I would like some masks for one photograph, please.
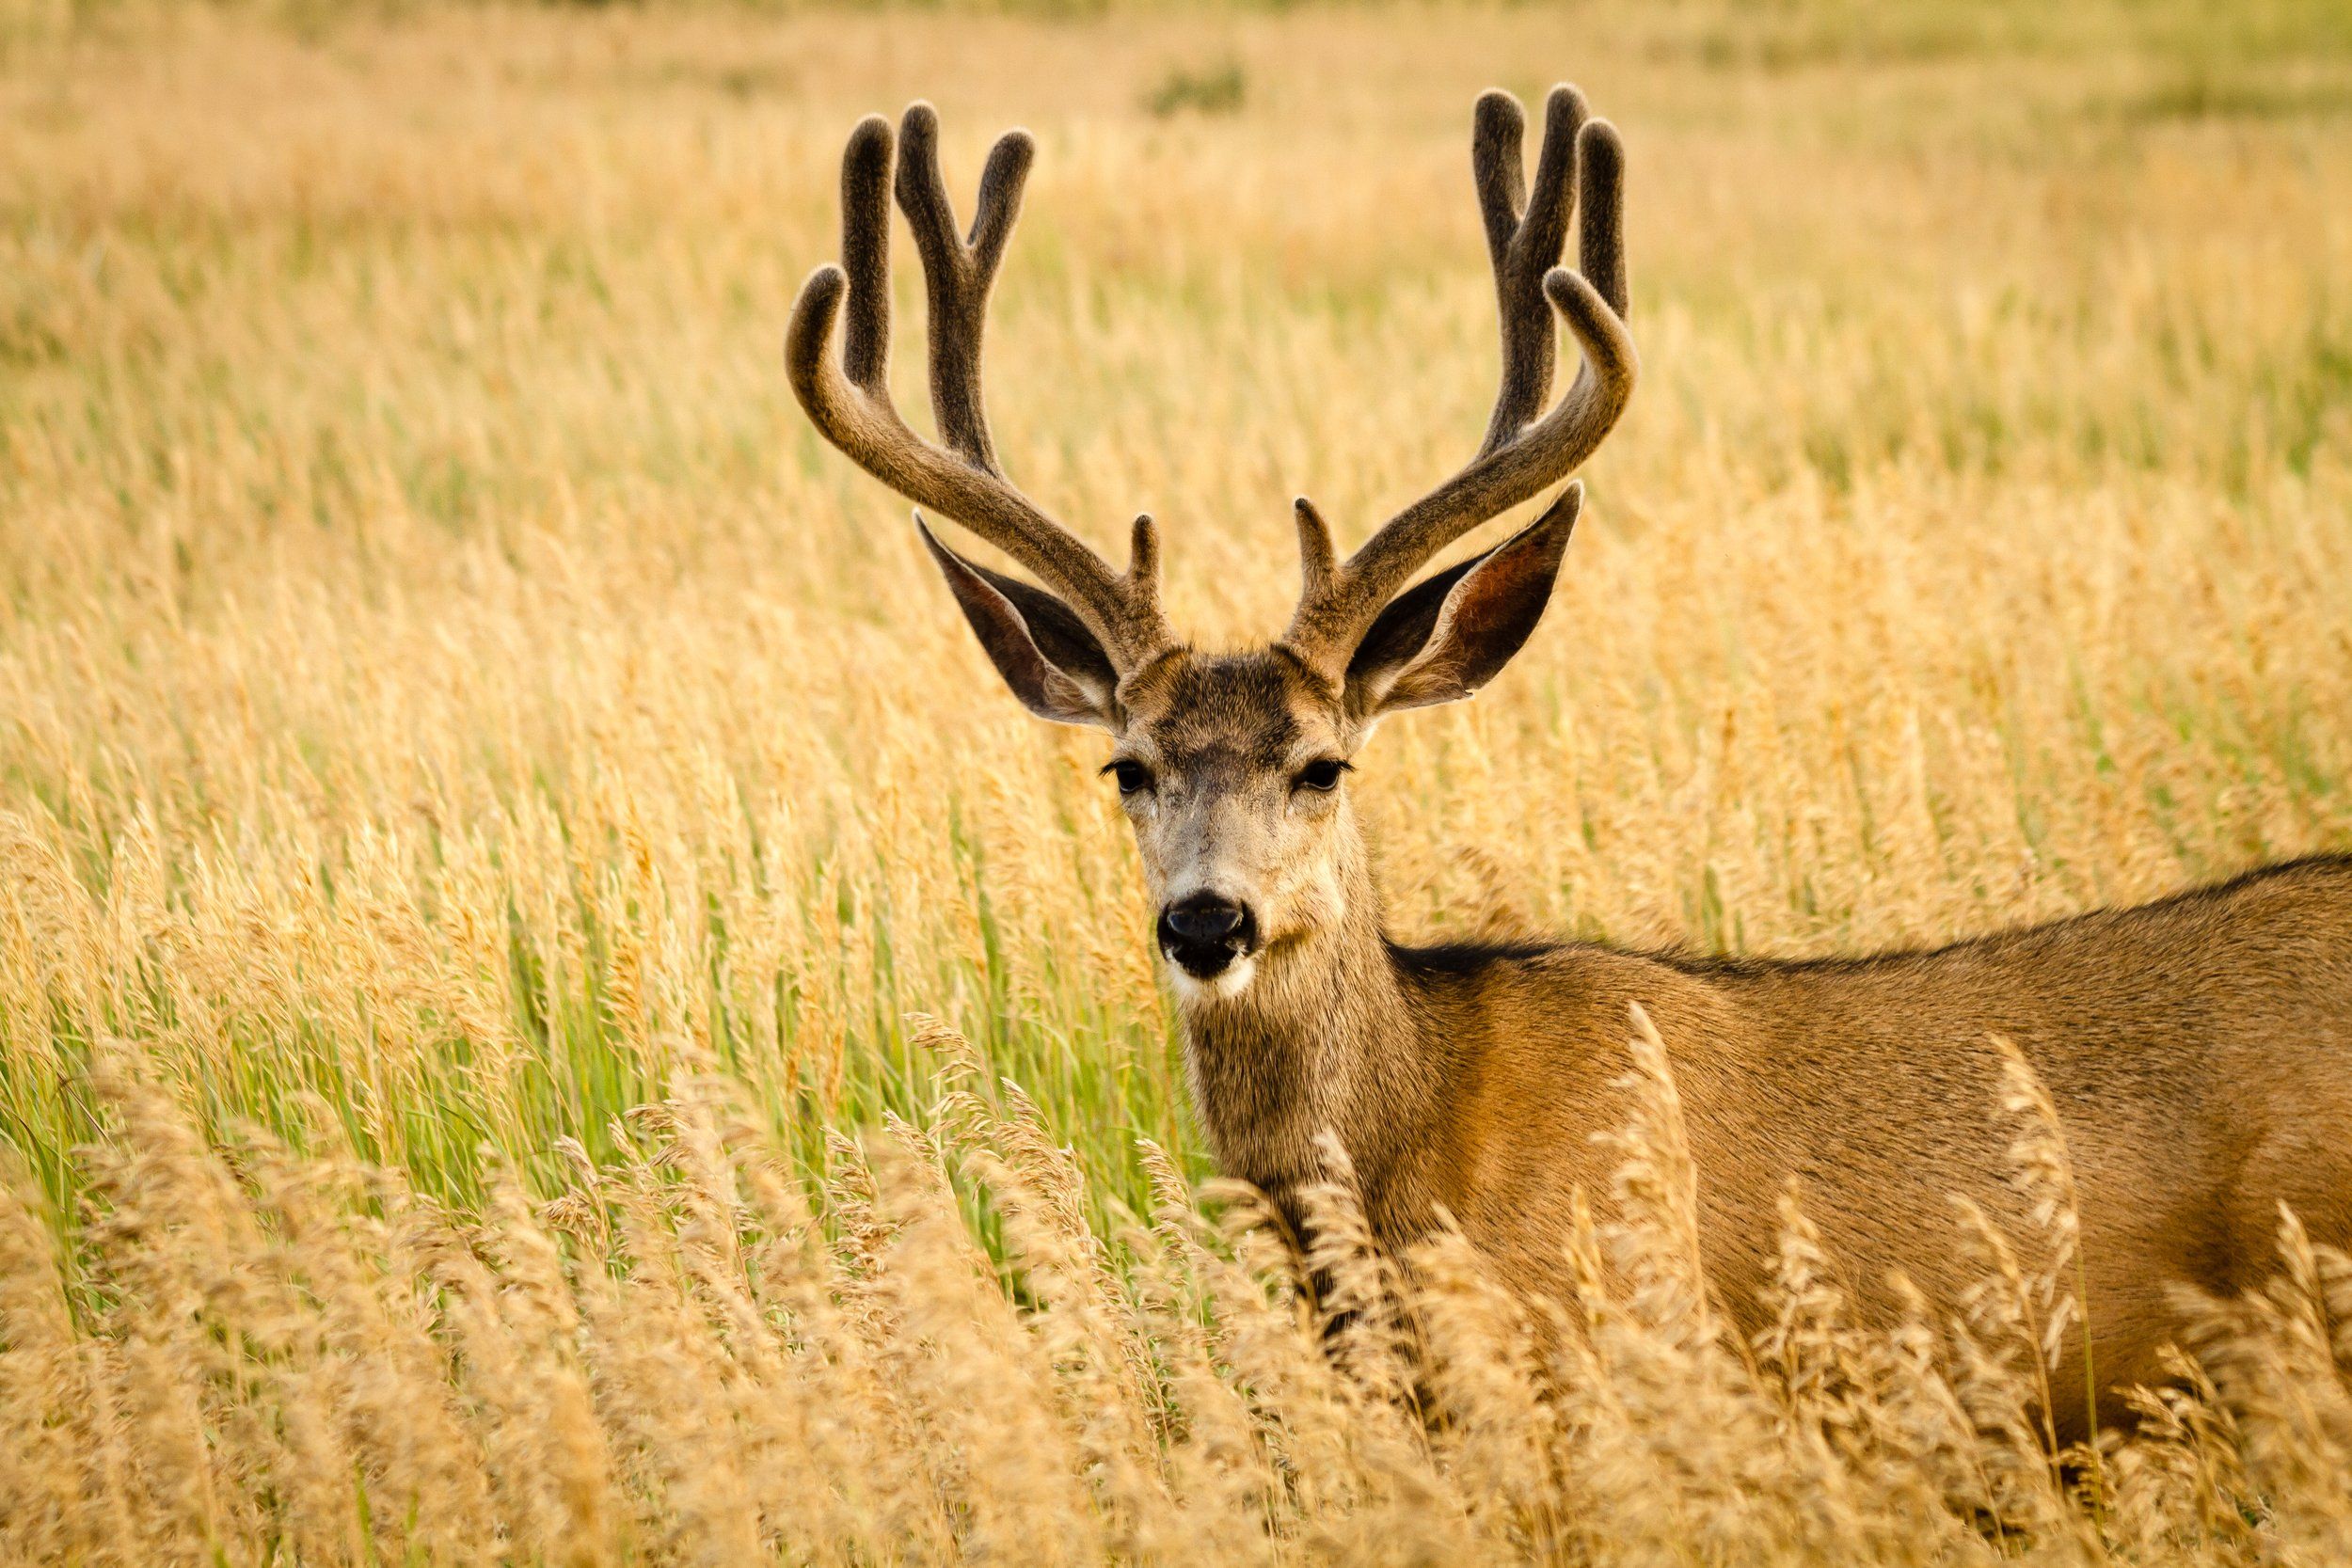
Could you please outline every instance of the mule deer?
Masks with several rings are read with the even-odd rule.
[[[1933,950],[1805,962],[1632,953],[1581,942],[1415,948],[1391,942],[1345,778],[1379,720],[1395,711],[1470,697],[1527,641],[1543,613],[1581,502],[1574,481],[1513,537],[1413,583],[1436,552],[1572,473],[1626,409],[1636,378],[1620,220],[1622,142],[1567,87],[1550,93],[1533,187],[1523,186],[1519,103],[1493,91],[1476,104],[1472,163],[1501,314],[1502,381],[1484,440],[1470,464],[1386,522],[1344,562],[1312,505],[1295,503],[1305,586],[1288,630],[1258,650],[1212,656],[1187,647],[1161,613],[1152,518],[1135,520],[1129,566],[1118,572],[1009,483],[983,417],[980,372],[984,314],[1034,149],[1014,131],[989,156],[969,236],[960,238],[938,166],[933,110],[911,106],[897,137],[895,187],[928,282],[930,385],[942,446],[914,433],[894,409],[887,379],[892,128],[875,117],[854,129],[843,165],[843,262],[807,279],[787,331],[790,385],[819,432],[870,474],[1005,551],[1036,583],[968,561],[916,526],[990,659],[1033,714],[1110,733],[1112,775],[1138,841],[1199,1113],[1222,1167],[1281,1196],[1322,1169],[1315,1140],[1328,1129],[1353,1160],[1377,1235],[1405,1244],[1447,1212],[1515,1288],[1563,1295],[1572,1193],[1606,1194],[1611,1158],[1593,1134],[1618,1125],[1629,1004],[1645,1007],[1671,1050],[1698,1167],[1706,1264],[1734,1319],[1754,1316],[1783,1189],[1793,1178],[1866,1311],[1884,1311],[1896,1271],[1947,1305],[1960,1288],[1950,1196],[1964,1193],[2014,1218],[2001,1181],[2010,1132],[1994,1122],[1997,1036],[2014,1039],[2054,1097],[2077,1170],[2091,1349],[2104,1385],[2154,1380],[2180,1284],[2228,1292],[2264,1269],[2284,1202],[2323,1240],[2352,1243],[2352,858],[2303,860],[2137,909],[2106,911]],[[1557,310],[1582,354],[1572,386],[1549,410]],[[2055,1386],[2083,1387],[2079,1343]],[[1581,268],[1557,266],[1574,216]]]

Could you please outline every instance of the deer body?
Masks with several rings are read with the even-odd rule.
[[[2106,911],[1936,950],[1808,962],[1712,959],[1566,942],[1413,949],[1388,939],[1361,832],[1343,816],[1335,885],[1256,954],[1251,983],[1231,994],[1185,977],[1177,981],[1193,1097],[1221,1168],[1288,1203],[1292,1192],[1325,1174],[1315,1137],[1327,1129],[1350,1155],[1376,1235],[1403,1252],[1445,1212],[1516,1289],[1565,1300],[1571,1196],[1580,1189],[1605,1215],[1618,1152],[1596,1136],[1625,1125],[1629,1006],[1642,1006],[1669,1048],[1695,1163],[1708,1276],[1735,1322],[1756,1330],[1778,1227],[1778,1199],[1794,1180],[1856,1307],[1881,1322],[1897,1308],[1896,1274],[1948,1310],[1975,1276],[1952,1200],[1969,1196],[2020,1237],[2031,1232],[2006,1176],[2013,1127],[1997,1117],[1997,1036],[2016,1042],[2058,1105],[2080,1194],[2090,1347],[2108,1418],[2123,1414],[2113,1389],[2162,1379],[2157,1352],[2181,1332],[2175,1289],[2233,1293],[2269,1271],[2282,1202],[2323,1242],[2352,1244],[2352,856],[2306,860],[2136,909]],[[1281,685],[1244,658],[1195,660],[1175,699],[1193,714],[1246,705]],[[1264,876],[1229,843],[1204,851],[1223,879],[1263,885]],[[2054,1387],[2082,1387],[2081,1343],[2069,1343]],[[2079,1436],[2084,1411],[2062,1403],[2058,1430]]]
[[[1572,1196],[1580,1188],[1605,1216],[1617,1152],[1596,1136],[1624,1125],[1629,1005],[1642,1006],[1669,1047],[1696,1168],[1707,1276],[1738,1324],[1759,1332],[1782,1194],[1792,1181],[1864,1318],[1883,1323],[1899,1306],[1891,1282],[1899,1273],[1947,1310],[1973,1279],[1952,1199],[1970,1196],[2021,1237],[2033,1233],[2004,1178],[2012,1129],[1994,1115],[1999,1069],[1991,1036],[2016,1041],[2058,1104],[2080,1193],[2090,1336],[2107,1418],[2122,1414],[2112,1389],[2163,1379],[2157,1352],[2181,1333],[2176,1288],[2235,1292],[2269,1272],[2282,1202],[2324,1243],[2352,1243],[2352,859],[2308,861],[2153,906],[2097,914],[1938,950],[1815,963],[1730,963],[1629,953],[1581,943],[1422,950],[1391,944],[1364,918],[1278,986],[1271,969],[1242,996],[1188,1000],[1183,1010],[1186,1055],[1201,1117],[1222,1168],[1285,1199],[1323,1172],[1311,1135],[1327,1127],[1350,1154],[1377,1235],[1403,1251],[1447,1212],[1503,1278],[1525,1292],[1572,1300],[1566,1259]],[[2081,1344],[2070,1342],[2053,1386],[2081,1388]],[[2060,1432],[2079,1436],[2082,1410],[2060,1406]]]
[[[1623,149],[1571,88],[1554,89],[1532,188],[1522,178],[1518,104],[1495,92],[1479,101],[1472,161],[1501,309],[1502,378],[1486,436],[1470,464],[1384,524],[1343,562],[1315,509],[1296,503],[1303,592],[1290,628],[1264,649],[1206,656],[1176,639],[1158,609],[1156,530],[1136,518],[1128,570],[1117,572],[1007,481],[984,420],[978,367],[986,297],[1012,225],[1032,148],[1015,132],[991,154],[969,239],[956,234],[927,104],[909,109],[898,145],[878,118],[859,125],[843,164],[844,267],[820,267],[802,292],[786,345],[793,388],[819,430],[869,471],[1009,553],[1038,582],[974,563],[920,531],[983,648],[1020,700],[1041,718],[1104,728],[1157,915],[1157,942],[1181,1008],[1194,1100],[1221,1165],[1283,1201],[1322,1170],[1318,1136],[1334,1134],[1354,1164],[1378,1239],[1403,1249],[1449,1213],[1511,1285],[1564,1298],[1574,1194],[1605,1203],[1618,1155],[1595,1136],[1623,1126],[1629,1010],[1638,1004],[1668,1046],[1699,1177],[1700,1232],[1712,1289],[1736,1322],[1753,1320],[1791,1180],[1866,1317],[1891,1310],[1899,1274],[1947,1311],[1968,1282],[1952,1198],[1964,1196],[2016,1229],[2020,1204],[2005,1183],[2012,1129],[1995,1118],[1999,1036],[2021,1049],[2058,1105],[2080,1196],[2089,1343],[2101,1386],[2156,1380],[2180,1287],[2232,1292],[2265,1271],[2284,1203],[2323,1241],[2352,1244],[2352,858],[2302,862],[2170,899],[1921,953],[1789,963],[1640,955],[1577,943],[1412,950],[1391,943],[1344,778],[1385,715],[1473,695],[1532,635],[1551,592],[1582,498],[1571,482],[1517,535],[1415,583],[1411,578],[1451,542],[1566,478],[1614,425],[1635,384],[1620,215]],[[944,447],[913,433],[888,391],[888,206],[895,188],[929,282],[931,400]],[[1582,353],[1574,384],[1549,410],[1557,311]],[[2079,1339],[2053,1386],[2082,1386]],[[1556,266],[1574,217],[1580,269]],[[2053,1412],[2062,1434],[2083,1429],[2080,1406]]]

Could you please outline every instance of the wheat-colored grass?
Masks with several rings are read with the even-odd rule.
[[[1404,931],[1545,928],[1617,941],[1810,954],[1954,938],[2352,840],[2352,33],[2331,6],[1849,8],[1822,0],[1749,16],[1709,5],[1094,16],[11,5],[0,46],[0,1556],[63,1562],[1414,1560],[2333,1561],[2352,1544],[2352,1266],[2282,1229],[2285,1285],[2261,1302],[2215,1307],[2137,1438],[2058,1466],[2035,1416],[2047,1348],[2076,1330],[2064,1150],[2028,1077],[2004,1096],[2045,1236],[1953,1232],[1987,1260],[1968,1321],[1861,1334],[1792,1196],[1773,1333],[1734,1345],[1690,1256],[1668,1051],[1629,1026],[1628,1066],[1659,1092],[1627,1143],[1623,1231],[1589,1237],[1587,1298],[1532,1323],[1446,1246],[1404,1276],[1356,1255],[1343,1170],[1317,1243],[1359,1308],[1324,1354],[1265,1236],[1205,1228],[1188,1195],[1208,1171],[1185,1111],[1126,835],[1085,735],[1034,725],[995,688],[892,501],[816,440],[783,388],[776,344],[798,279],[831,253],[838,146],[856,113],[935,98],[959,192],[1003,124],[1029,123],[1042,149],[991,329],[995,426],[1014,474],[1098,541],[1147,507],[1168,527],[1174,614],[1213,641],[1267,633],[1288,607],[1292,493],[1358,531],[1468,455],[1492,387],[1490,301],[1465,168],[1470,96],[1572,76],[1627,130],[1641,393],[1601,458],[1558,602],[1532,647],[1477,704],[1387,725],[1359,774]],[[920,387],[914,278],[902,276],[899,387]]]

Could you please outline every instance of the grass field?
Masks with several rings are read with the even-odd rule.
[[[1557,603],[1532,646],[1479,703],[1390,722],[1356,778],[1405,933],[1547,929],[1629,943],[1813,955],[1965,936],[2352,842],[2352,24],[2341,7],[1584,4],[1555,8],[1069,12],[72,6],[0,9],[0,1553],[56,1561],[1367,1560],[2328,1561],[2352,1549],[2352,1416],[2328,1338],[2352,1313],[2352,1268],[2328,1257],[2209,1358],[2220,1387],[2087,1469],[2050,1466],[2013,1401],[2031,1381],[2031,1263],[1953,1357],[1835,1326],[1792,1224],[1789,1336],[1744,1359],[1657,1291],[1595,1289],[1583,1362],[1544,1368],[1454,1259],[1410,1355],[1366,1327],[1336,1373],[1310,1349],[1267,1257],[1191,1227],[1200,1151],[1100,737],[1035,724],[996,686],[893,500],[815,437],[786,390],[777,346],[799,279],[833,254],[839,145],[857,114],[934,99],[960,201],[998,130],[1026,123],[1041,150],[991,325],[992,410],[1013,475],[1100,543],[1146,508],[1165,525],[1173,617],[1213,641],[1272,632],[1295,591],[1288,498],[1304,490],[1351,535],[1468,456],[1492,395],[1492,304],[1466,168],[1471,97],[1574,78],[1626,132],[1640,393],[1600,458]],[[1601,1238],[1672,1283],[1675,1206]],[[1411,1358],[1450,1425],[1400,1415]],[[1635,1145],[1676,1190],[1670,1116]],[[901,404],[923,380],[912,326],[898,340]]]

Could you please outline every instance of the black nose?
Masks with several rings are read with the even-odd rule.
[[[1257,926],[1248,906],[1216,894],[1196,893],[1165,908],[1160,918],[1158,935],[1164,951],[1188,973],[1204,980],[1223,971],[1233,959],[1255,949]]]
[[[1180,940],[1196,942],[1213,942],[1228,938],[1242,928],[1248,913],[1240,903],[1213,895],[1194,895],[1167,910],[1166,920],[1170,929]]]

